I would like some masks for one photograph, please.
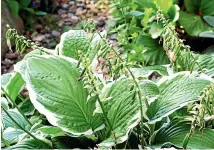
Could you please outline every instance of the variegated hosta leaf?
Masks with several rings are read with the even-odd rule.
[[[198,70],[202,68],[204,71],[204,73],[212,77],[214,77],[214,55],[210,55],[202,54],[204,55],[193,54],[194,57],[197,58],[197,61],[200,66],[199,67],[196,63],[194,66],[194,70]]]
[[[98,145],[101,146],[110,147],[116,144],[122,143],[128,139],[128,135],[131,129],[135,127],[139,122],[139,102],[140,101],[135,98],[136,91],[134,82],[130,79],[122,79],[113,84],[107,91],[105,96],[107,97],[111,97],[112,98],[104,102],[104,106],[106,111],[107,111],[107,116],[112,126],[114,134],[114,136],[113,136],[109,127],[109,125],[106,130],[106,135],[107,139],[106,139],[101,143]]]
[[[150,146],[150,148],[160,148],[165,145],[173,145],[177,147],[182,148],[183,141],[185,137],[189,132],[191,127],[190,124],[190,123],[182,121],[178,122],[179,121],[172,121],[170,124],[165,127],[160,129],[156,134],[154,141],[155,142],[154,145]],[[214,141],[213,143],[214,131],[211,129],[207,128],[203,130],[203,134],[197,127],[193,133],[192,137],[191,137],[187,146],[187,149],[214,149]]]
[[[154,96],[159,95],[160,91],[159,88],[156,84],[156,83],[150,80],[141,80],[139,84],[141,88],[141,92],[143,97],[145,96],[152,97]]]
[[[87,102],[87,98],[88,94],[85,88],[84,90],[82,81],[78,81],[77,79],[80,75],[74,64],[67,60],[61,57],[47,56],[34,56],[36,57],[31,57],[26,60],[25,63],[22,62],[15,67],[16,71],[20,72],[26,81],[28,92],[29,90],[30,99],[34,106],[40,113],[45,115],[50,123],[61,128],[65,131],[71,133],[75,135],[86,134],[91,134],[101,126],[102,122],[100,116],[96,115],[94,116],[92,115],[94,111],[95,107],[95,102],[92,100]],[[23,66],[25,66],[25,71],[23,71]]]
[[[137,77],[148,78],[152,73],[157,72],[159,74],[165,76],[163,75],[168,75],[167,67],[165,66],[158,65],[156,66],[149,66],[138,68],[131,68],[131,70],[135,76],[135,77],[139,78]]]
[[[87,33],[83,30],[69,30],[69,31],[62,34],[61,36],[61,40],[59,44],[57,45],[56,50],[56,52],[57,50],[59,55],[62,55],[76,59],[78,58],[78,51],[83,51],[81,52],[85,53],[87,52],[89,48],[90,42],[87,37]]]
[[[9,147],[7,147],[7,149],[16,150],[31,149],[50,149],[52,148],[49,143],[47,143],[44,141],[36,139],[28,139],[21,141],[14,145]]]
[[[175,111],[185,106],[189,103],[194,102],[199,100],[200,93],[201,93],[203,89],[213,81],[212,79],[205,75],[200,75],[202,76],[190,74],[189,72],[180,72],[171,77],[169,80],[164,83],[165,85],[159,90],[161,90],[159,98],[155,100],[155,101],[151,103],[147,111],[147,115],[149,119],[150,117],[149,123],[153,123],[160,120],[164,117],[168,116],[169,115]]]

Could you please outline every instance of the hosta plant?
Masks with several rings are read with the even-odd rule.
[[[213,104],[214,92],[213,68],[207,65],[206,61],[214,59],[212,55],[207,55],[192,54],[184,44],[179,40],[177,35],[174,31],[173,25],[164,20],[163,12],[158,10],[159,20],[163,25],[164,54],[167,58],[169,64],[165,65],[148,66],[136,65],[130,64],[126,55],[108,43],[105,32],[88,33],[82,30],[72,30],[63,34],[60,43],[53,52],[34,44],[22,37],[18,36],[14,29],[9,28],[6,36],[10,45],[16,44],[16,49],[23,52],[27,46],[35,49],[25,56],[23,60],[17,63],[13,73],[2,75],[2,96],[1,100],[2,108],[2,147],[12,149],[56,149],[89,148],[109,149],[113,148],[124,149],[129,148],[133,149],[138,148],[162,148],[166,147],[185,148],[199,148],[210,149],[214,148],[214,144],[212,140],[214,136],[214,110]],[[23,96],[22,92],[25,87],[29,93],[29,97]],[[174,42],[177,47],[172,47]],[[171,37],[169,40],[167,36]]]

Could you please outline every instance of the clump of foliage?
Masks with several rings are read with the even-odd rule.
[[[42,0],[6,0],[7,3],[9,7],[12,14],[12,15],[16,16],[20,15],[23,19],[25,22],[27,26],[32,27],[35,22],[35,16],[42,16],[47,15],[46,8],[49,4],[49,8],[51,4],[50,3],[48,0],[40,1]]]
[[[214,148],[212,140],[214,136],[214,109],[213,105],[214,91],[214,62],[214,55],[195,54],[179,39],[174,26],[165,16],[168,11],[164,8],[159,8],[155,14],[156,18],[154,24],[162,26],[161,38],[164,46],[157,44],[149,35],[142,35],[132,42],[147,44],[147,51],[156,46],[161,54],[157,64],[156,59],[151,60],[147,53],[157,55],[152,52],[143,53],[143,61],[139,62],[141,52],[137,53],[137,62],[130,62],[130,56],[128,52],[119,50],[111,45],[106,38],[106,32],[86,32],[82,30],[71,30],[62,34],[60,42],[54,51],[50,51],[35,44],[18,35],[14,29],[8,28],[7,37],[11,44],[16,44],[18,50],[23,52],[27,46],[35,49],[25,56],[23,60],[16,64],[14,73],[2,75],[2,96],[1,100],[3,112],[2,117],[2,147],[13,149],[23,148],[46,149],[89,148],[109,149],[113,148],[122,149],[161,148],[165,147],[188,148],[199,148],[210,149]],[[25,86],[29,92],[29,97],[24,97],[20,94]],[[145,46],[131,43],[141,50]],[[146,21],[152,16],[147,16]],[[138,11],[133,13],[139,15]],[[128,50],[128,46],[123,48]]]
[[[192,46],[194,50],[203,52],[201,51],[204,50],[199,47],[204,47],[206,48],[213,43],[214,33],[213,23],[214,17],[214,12],[212,8],[214,1],[206,0],[170,0],[166,1],[160,0],[135,0],[131,1],[125,0],[113,0],[111,7],[111,15],[114,21],[111,32],[116,33],[118,42],[122,46],[124,50],[128,55],[129,61],[133,63],[140,63],[144,65],[157,65],[168,64],[169,60],[164,51],[162,45],[163,32],[165,27],[163,22],[158,22],[157,12],[160,8],[167,22],[175,26],[176,32],[179,32],[179,37],[183,37],[186,41],[185,43]],[[207,44],[199,44],[202,42]]]

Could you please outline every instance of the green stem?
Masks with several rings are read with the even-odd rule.
[[[115,133],[114,134],[113,128],[111,124],[109,118],[108,120],[107,113],[105,111],[104,107],[99,97],[100,96],[96,96],[98,97],[99,106],[100,105],[103,112],[103,114],[109,126],[112,133],[113,137],[115,139],[116,145],[117,143]]]
[[[129,66],[125,65],[126,68],[130,74],[132,78],[133,79],[136,86],[138,90],[138,96],[140,105],[141,121],[141,126],[140,124],[142,137],[141,141],[143,148],[144,146],[143,142],[144,143],[143,128],[143,106],[141,98],[142,98],[141,94],[141,90],[139,84],[137,82],[135,77],[131,71],[128,67]],[[118,57],[121,62],[123,62],[123,60],[119,55],[115,49],[111,46],[109,46],[113,51],[117,57]],[[100,34],[99,31],[98,33],[104,42],[108,45],[107,41],[104,39],[103,38]],[[149,105],[148,100],[146,99],[145,98],[145,103],[148,109]]]
[[[7,115],[19,128],[25,132],[30,136],[36,140],[40,140],[38,139],[32,134],[21,126],[15,121],[17,120],[14,120],[12,116],[7,112],[8,111],[4,109],[6,108],[2,107],[3,110]]]
[[[3,87],[1,87],[2,92],[3,91],[7,98],[15,107],[20,113],[28,123],[30,126],[34,126],[32,124],[28,119],[17,105],[11,98],[8,93],[7,93]]]

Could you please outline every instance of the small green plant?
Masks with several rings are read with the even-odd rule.
[[[41,1],[39,0],[6,0],[11,11],[12,15],[17,16],[19,15],[23,18],[27,25],[29,25],[31,28],[33,25],[35,20],[36,19],[32,17],[35,15],[42,16],[47,14],[46,12],[42,11],[39,10]]]

